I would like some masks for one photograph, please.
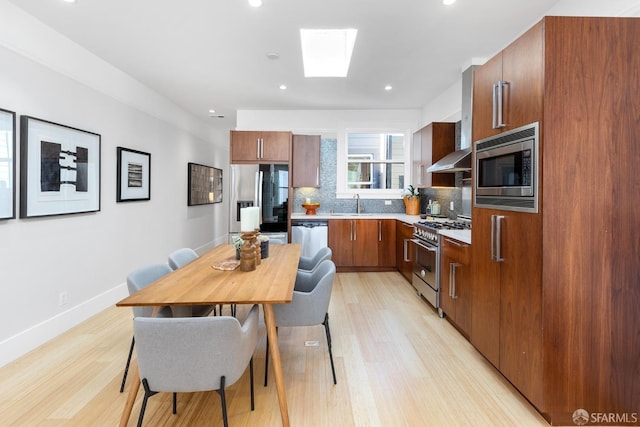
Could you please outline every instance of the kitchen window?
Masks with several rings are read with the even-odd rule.
[[[342,159],[338,158],[338,168],[343,172],[338,174],[338,193],[342,193],[342,197],[352,197],[356,193],[368,198],[398,198],[402,189],[405,188],[405,178],[408,172],[405,165],[410,164],[406,160],[405,144],[407,140],[405,132],[381,131],[347,131],[345,140],[344,149],[346,156]]]

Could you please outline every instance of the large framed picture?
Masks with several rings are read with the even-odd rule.
[[[117,147],[117,202],[150,200],[150,162],[151,154],[121,147]]]
[[[192,163],[188,163],[188,206],[218,203],[222,202],[222,170],[208,166]]]
[[[15,185],[16,167],[15,154],[16,136],[15,131],[16,117],[15,112],[0,109],[0,220],[15,218]]]
[[[29,116],[21,116],[20,125],[20,218],[93,212],[100,211],[101,135]]]

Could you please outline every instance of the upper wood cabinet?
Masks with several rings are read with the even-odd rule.
[[[293,135],[292,150],[292,187],[320,187],[320,135],[309,136],[305,135]]]
[[[451,187],[455,186],[455,175],[451,173],[427,173],[426,169],[434,163],[455,150],[455,123],[443,122],[433,122],[413,134],[413,162],[414,166],[413,171],[414,176],[412,184],[416,187],[427,187],[436,186]]]
[[[231,147],[231,164],[252,163],[288,163],[290,158],[292,132],[270,131],[231,131],[230,143]]]
[[[472,137],[474,141],[541,120],[542,116],[543,89],[543,24],[539,23],[510,45],[483,65],[474,70],[473,81],[473,104]]]

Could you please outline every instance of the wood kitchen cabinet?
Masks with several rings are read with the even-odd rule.
[[[440,278],[440,305],[449,320],[456,325],[459,330],[468,338],[471,328],[471,308],[472,294],[470,265],[471,249],[470,245],[448,237],[441,237]]]
[[[455,187],[455,174],[449,173],[427,173],[426,169],[434,163],[450,153],[455,152],[455,123],[443,122],[433,122],[414,133],[412,145],[413,149],[414,181],[413,185],[417,187],[429,187],[434,186]]]
[[[640,44],[640,20],[627,18],[547,17],[491,60],[474,71],[473,108],[473,141],[533,122],[539,121],[539,214],[473,207],[471,262],[472,284],[472,326],[469,341],[554,425],[570,425],[575,408],[588,408],[589,412],[632,414],[640,407],[640,395],[637,390],[640,343],[636,335],[640,329],[637,246],[640,224],[630,213],[640,210],[637,198],[619,196],[638,193],[640,174],[630,173],[640,162],[638,145],[640,100],[634,94],[640,90],[640,80],[629,78],[640,71],[640,56],[628,54]],[[492,127],[492,83],[504,79],[503,115],[505,126],[497,130]],[[491,259],[498,248],[503,260]]]
[[[340,271],[356,270],[360,268],[365,268],[370,271],[381,270],[389,270],[395,268],[395,229],[392,227],[394,220],[363,219],[338,219],[336,220],[329,220],[328,245],[332,250],[332,259]]]
[[[289,163],[292,137],[292,132],[276,131],[231,131],[230,139],[231,151],[231,164],[256,163]]]
[[[292,150],[292,187],[320,187],[320,135],[314,135],[310,136],[306,135],[293,135]]]
[[[398,220],[396,222],[396,267],[408,282],[412,283],[413,266],[415,258],[414,245],[410,242],[413,236],[414,228],[412,224],[408,224],[402,221]]]
[[[542,72],[544,64],[543,49],[543,24],[540,22],[482,66],[475,69],[473,79],[473,108],[472,133],[474,141],[541,120],[542,116],[543,90],[543,76]],[[501,87],[502,93],[497,92]]]

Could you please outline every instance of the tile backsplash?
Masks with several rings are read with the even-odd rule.
[[[301,206],[307,198],[320,203],[320,207],[317,212],[321,214],[331,212],[356,212],[356,199],[335,199],[337,184],[336,180],[337,172],[337,138],[322,138],[320,148],[321,152],[320,173],[321,186],[317,188],[295,188],[292,209],[292,213],[302,214],[306,210]],[[424,214],[429,200],[438,200],[441,205],[441,214],[454,219],[462,210],[462,192],[460,187],[445,188],[441,187],[420,188],[421,207],[420,212]],[[399,199],[391,199],[391,205],[385,205],[385,200],[379,199],[361,199],[361,206],[364,212],[377,213],[403,213],[405,209],[403,201]],[[456,146],[459,147],[459,123],[456,127]],[[455,185],[461,184],[461,179],[457,177]],[[453,200],[454,209],[450,210],[450,204]]]

